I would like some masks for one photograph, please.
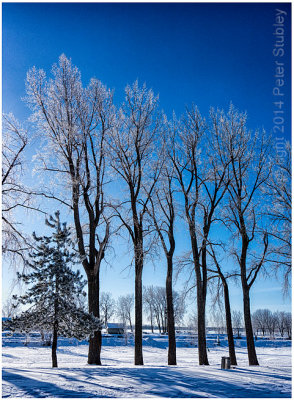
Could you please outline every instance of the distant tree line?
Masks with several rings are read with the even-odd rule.
[[[265,132],[252,132],[247,127],[247,115],[230,106],[228,112],[211,108],[206,120],[195,105],[188,107],[182,116],[168,118],[160,108],[159,97],[144,85],[140,87],[137,81],[125,89],[125,99],[119,106],[114,103],[113,91],[93,77],[87,86],[83,86],[80,72],[65,55],[61,55],[58,64],[53,64],[51,77],[47,78],[45,71],[33,67],[28,71],[26,85],[26,101],[31,110],[36,134],[40,139],[35,168],[42,176],[42,184],[34,188],[28,188],[21,184],[23,150],[28,144],[28,135],[10,115],[4,118],[3,138],[10,138],[3,150],[2,186],[3,190],[3,256],[18,254],[25,259],[27,250],[32,245],[14,220],[14,211],[21,207],[41,209],[30,201],[41,199],[53,201],[67,210],[73,220],[75,241],[80,261],[87,278],[88,313],[99,319],[109,320],[111,305],[105,308],[106,298],[101,296],[100,269],[110,250],[112,240],[117,233],[132,245],[135,281],[134,300],[134,324],[130,316],[131,298],[121,297],[117,308],[121,319],[134,328],[135,342],[134,363],[143,366],[142,331],[143,308],[149,315],[151,325],[169,333],[168,365],[176,365],[175,324],[182,314],[180,302],[174,288],[173,276],[175,263],[189,276],[185,290],[194,291],[199,365],[208,365],[206,338],[207,294],[209,287],[224,301],[225,317],[231,363],[237,364],[234,346],[232,314],[230,304],[229,286],[232,279],[240,283],[243,303],[243,313],[249,365],[258,365],[255,347],[250,295],[253,285],[262,273],[284,273],[285,288],[289,282],[291,267],[291,158],[289,145],[276,149],[272,140]],[[143,268],[152,252],[159,254],[166,264],[166,279],[165,290],[155,287],[143,288]],[[88,364],[101,365],[101,329],[97,329],[89,338]],[[189,240],[189,251],[174,260],[177,241],[175,225],[179,221]],[[111,189],[115,183],[119,189],[116,197]],[[234,267],[228,267],[227,258],[232,258]]]
[[[256,336],[261,335],[263,336],[268,335],[273,338],[274,338],[277,333],[282,337],[286,337],[291,339],[292,335],[292,319],[291,312],[277,311],[273,312],[268,309],[258,309],[253,313],[252,317],[253,325]]]
[[[154,332],[154,328],[156,327],[160,333],[168,333],[167,318],[167,307],[166,292],[164,287],[152,286],[147,287],[143,287],[143,309],[146,319],[150,324],[151,331]],[[109,321],[116,319],[124,325],[133,331],[132,315],[134,306],[134,296],[130,294],[118,297],[117,302],[109,292],[102,292],[100,300],[101,314],[101,318],[106,328]],[[174,290],[173,294],[174,304],[174,314],[175,324],[179,325],[183,322],[186,311],[185,298],[184,294],[180,294]]]

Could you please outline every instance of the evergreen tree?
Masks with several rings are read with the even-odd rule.
[[[36,242],[35,250],[30,255],[29,265],[33,271],[27,274],[18,274],[19,279],[29,286],[27,292],[22,296],[13,296],[19,303],[30,307],[19,316],[7,322],[7,327],[13,331],[27,332],[38,329],[52,332],[52,367],[57,367],[57,336],[72,337],[80,340],[94,333],[96,329],[101,329],[101,323],[99,319],[88,313],[78,306],[77,298],[87,295],[83,290],[86,283],[82,278],[79,271],[73,272],[70,267],[77,259],[70,236],[70,231],[65,224],[60,224],[59,212],[55,212],[55,217],[51,217],[45,221],[54,231],[51,236],[37,237],[34,232],[33,236]]]

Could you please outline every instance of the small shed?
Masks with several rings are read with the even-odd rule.
[[[124,334],[124,325],[120,323],[108,323],[107,328],[107,333],[110,334]]]

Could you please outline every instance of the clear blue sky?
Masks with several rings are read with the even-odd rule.
[[[34,65],[48,72],[61,53],[65,53],[81,71],[85,84],[93,75],[115,91],[116,101],[120,101],[126,84],[138,79],[159,94],[161,107],[170,115],[174,109],[178,114],[183,112],[185,106],[195,102],[203,114],[207,114],[210,106],[228,108],[230,101],[239,109],[248,111],[248,126],[254,129],[263,127],[269,132],[273,130],[274,104],[273,89],[276,85],[275,70],[276,61],[283,62],[285,67],[283,94],[284,137],[290,138],[291,83],[290,50],[290,4],[283,3],[211,4],[91,4],[5,3],[3,8],[3,108],[5,112],[12,112],[22,121],[29,116],[29,111],[21,99],[25,94],[25,78],[27,70]],[[290,309],[289,301],[283,302],[279,289],[280,285],[275,281],[267,281],[266,285],[262,283],[257,284],[253,297],[255,308],[262,307]],[[283,36],[285,54],[280,58],[273,56],[273,50],[278,37],[274,35],[277,9],[286,11]],[[133,287],[132,273],[130,278],[116,281],[115,288],[118,294],[131,291]],[[102,275],[107,290],[111,289],[114,273],[109,270]],[[238,309],[242,307],[237,289],[232,288],[232,299]],[[151,284],[153,274],[145,272],[145,284]],[[160,284],[164,284],[165,268],[161,268],[161,279]]]

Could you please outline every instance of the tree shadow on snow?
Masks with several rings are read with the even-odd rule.
[[[53,383],[47,381],[47,382],[42,381],[27,377],[26,376],[10,372],[6,370],[3,370],[2,375],[2,381],[8,383],[12,384],[22,391],[22,397],[33,397],[37,398],[50,397],[73,398],[82,398],[84,397],[89,398],[98,397],[96,392],[88,392],[80,388],[80,390],[71,390],[60,387]],[[104,394],[100,397],[111,397]],[[2,394],[3,399],[4,398],[9,396]]]
[[[238,367],[231,370],[232,372],[243,373],[247,375],[260,376],[267,378],[267,380],[271,378],[275,378],[287,381],[291,381],[292,380],[290,376],[286,376],[282,374],[281,375],[277,375],[276,371],[278,370],[275,368],[273,368],[273,372],[272,373],[254,370],[246,369],[245,368],[239,369]]]
[[[19,357],[9,354],[2,353],[2,357],[11,358],[16,359],[20,358]]]
[[[192,377],[193,372],[186,373],[172,368],[153,368],[144,367],[119,369],[109,367],[106,369],[100,368],[83,370],[82,373],[87,376],[87,379],[95,379],[96,374],[101,378],[106,378],[111,376],[112,380],[119,383],[124,379],[133,383],[125,389],[130,395],[130,391],[134,390],[134,394],[141,394],[162,397],[192,397],[190,398],[218,396],[219,397],[251,397],[255,398],[284,397],[291,397],[290,388],[288,393],[282,393],[274,386],[270,387],[270,384],[266,383],[248,387],[244,386],[243,381],[240,385],[235,382],[214,376],[205,377],[205,373],[199,374],[198,372]],[[108,389],[118,390],[119,388],[115,386],[107,386]],[[107,378],[103,381],[107,383]]]
[[[43,382],[22,375],[19,369],[16,374],[4,369],[3,380],[16,386],[26,394],[35,397],[69,397],[73,398],[94,397],[141,397],[140,395],[160,397],[194,398],[207,397],[265,398],[280,397],[291,397],[291,389],[290,384],[288,392],[281,392],[276,384],[272,384],[264,381],[254,385],[242,380],[242,376],[238,378],[241,384],[232,380],[237,378],[234,373],[243,371],[228,371],[225,377],[221,377],[203,372],[190,370],[184,371],[179,370],[175,367],[144,367],[120,368],[100,367],[62,369],[48,371],[48,380],[60,379],[60,386],[47,381]],[[61,384],[65,381],[70,384],[73,390],[63,389]],[[47,372],[43,370],[39,372],[44,376]],[[248,371],[254,373],[256,371]]]

